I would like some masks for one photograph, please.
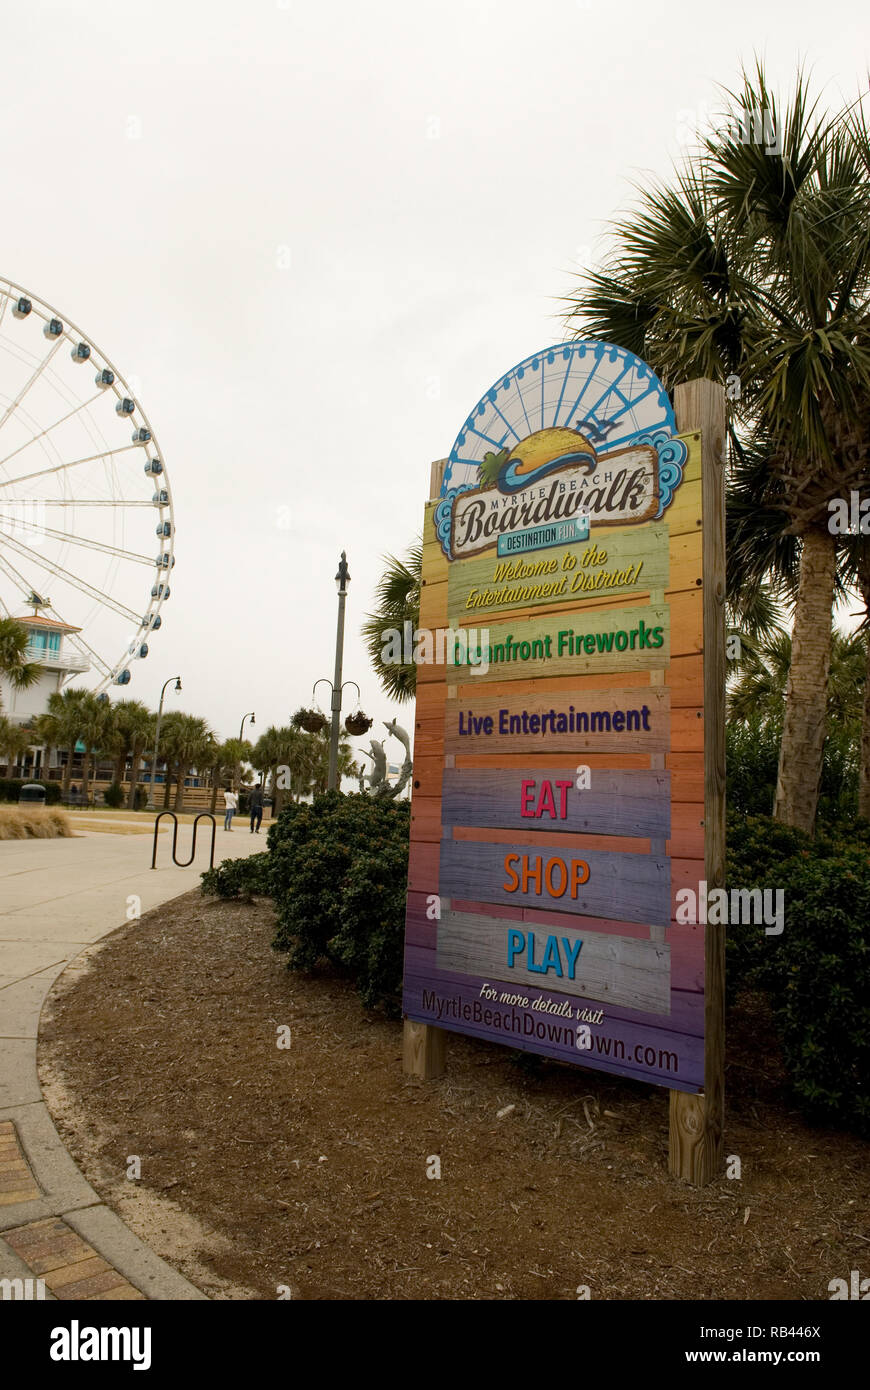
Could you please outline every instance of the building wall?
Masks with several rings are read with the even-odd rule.
[[[0,680],[0,711],[13,723],[25,723],[37,715],[46,713],[49,695],[58,690],[62,672],[46,670],[41,672],[38,680],[29,688],[21,690],[13,687],[5,680]]]

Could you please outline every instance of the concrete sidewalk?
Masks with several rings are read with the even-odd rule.
[[[142,914],[200,885],[200,874],[208,865],[209,825],[200,822],[196,864],[184,870],[171,864],[171,830],[162,822],[156,870],[150,870],[152,837],[95,833],[71,839],[0,841],[0,1279],[45,1279],[46,1297],[111,1299],[202,1299],[206,1296],[151,1251],[101,1201],[79,1171],[59,1137],[41,1095],[36,1066],[37,1033],[42,1005],[56,978],[81,951],[126,922],[130,900],[138,897]],[[266,825],[253,837],[244,821],[227,834],[218,823],[215,862],[266,850]],[[179,826],[178,853],[182,860],[190,855],[190,828]]]

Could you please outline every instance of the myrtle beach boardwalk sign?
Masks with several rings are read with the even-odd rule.
[[[425,513],[420,631],[448,636],[418,664],[415,752],[403,1007],[410,1024],[461,1032],[565,1061],[660,1084],[690,1097],[711,1086],[709,963],[704,925],[677,922],[674,895],[716,873],[704,835],[721,819],[721,790],[710,752],[720,733],[705,721],[705,585],[720,582],[722,506],[705,523],[701,429],[678,424],[669,396],[651,369],[632,354],[609,344],[585,340],[534,354],[498,380],[476,406],[460,431]],[[684,387],[683,414],[716,407],[718,388],[704,381]],[[707,604],[707,655],[710,659],[711,610]],[[719,476],[706,489],[718,497]]]

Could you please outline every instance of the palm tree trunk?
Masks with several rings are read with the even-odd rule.
[[[867,640],[865,678],[860,751],[860,764],[858,794],[858,815],[870,821],[870,639]]]
[[[120,787],[123,783],[125,778],[127,749],[124,752],[118,755],[115,761],[113,775],[113,779]]]
[[[62,798],[65,802],[69,800],[72,771],[72,751],[70,750],[66,763],[63,767],[61,783],[62,789]]]
[[[189,769],[186,765],[180,763],[178,771],[174,809],[176,813],[182,812],[182,808],[185,786],[185,782]]]
[[[274,764],[270,770],[273,803],[272,812],[273,819],[277,817],[281,808],[281,793],[278,787],[278,765]]]
[[[138,785],[139,773],[139,766],[142,750],[138,747],[134,745],[132,752],[132,757],[129,790],[127,801],[127,808],[131,810],[135,809],[136,794]]]
[[[216,806],[218,791],[218,782],[217,769],[214,769],[212,776],[212,790],[210,804],[210,812],[213,816],[216,810]]]
[[[169,809],[169,805],[170,801],[172,776],[169,761],[166,761],[165,782],[163,809]]]
[[[795,606],[791,661],[785,699],[785,712],[774,813],[775,819],[813,834],[820,785],[826,721],[827,689],[831,650],[832,612],[836,566],[835,537],[826,530],[810,529],[803,535],[798,594]]]
[[[89,782],[91,759],[91,755],[90,750],[86,749],[83,757],[82,776],[82,785],[81,790],[82,804],[86,806],[89,804]]]
[[[858,793],[858,815],[870,821],[870,631],[867,635],[864,695],[860,749],[860,763]],[[862,560],[858,573],[858,581],[867,614],[870,614],[870,555]]]

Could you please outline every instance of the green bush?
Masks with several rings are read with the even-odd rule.
[[[324,958],[355,977],[361,996],[369,1007],[381,1001],[391,1008],[401,988],[401,939],[403,934],[410,821],[409,803],[353,794],[328,793],[315,798],[311,805],[296,804],[283,811],[269,833],[273,892],[276,902],[278,923],[273,945],[288,954],[291,969],[311,969]]]
[[[852,845],[831,858],[807,858],[786,887],[785,927],[772,971],[775,1017],[791,1082],[803,1108],[812,1119],[848,1125],[863,1134],[870,1135],[870,864],[867,848]]]
[[[339,931],[329,944],[330,956],[353,973],[363,1005],[370,1008],[382,1003],[390,1016],[399,1016],[401,999],[408,862],[408,841],[396,838],[374,853],[363,853],[355,857],[342,884]]]
[[[119,783],[113,781],[106,789],[104,793],[104,803],[111,808],[117,809],[122,806],[124,799],[124,795],[123,790]]]
[[[726,791],[729,810],[751,815],[771,816],[774,806],[782,728],[782,721],[756,716],[744,722],[726,725]],[[857,811],[859,764],[859,745],[855,730],[847,725],[829,725],[824,745],[817,815],[818,826],[827,827],[843,823],[854,817]]]
[[[214,895],[224,899],[251,899],[254,895],[271,896],[271,868],[269,852],[264,852],[249,857],[225,861],[218,866],[202,873],[201,891],[203,895]]]
[[[780,936],[767,936],[762,925],[732,922],[726,934],[727,985],[732,998],[741,987],[763,988],[770,997],[784,1061],[797,1101],[810,1118],[843,1124],[863,1133],[870,1132],[870,1103],[867,1092],[870,1050],[870,824],[856,820],[842,834],[811,837],[766,817],[737,817],[729,813],[727,828],[726,887],[784,890],[784,929]]]
[[[746,814],[757,814],[768,816],[772,813],[776,788],[781,734],[781,728],[770,721],[757,717],[745,723],[726,724],[726,795],[729,809]]]
[[[46,780],[38,776],[23,779],[5,778],[0,779],[0,801],[18,803],[21,788],[34,782],[45,787],[46,794],[46,805],[59,804],[61,797],[61,782]]]

